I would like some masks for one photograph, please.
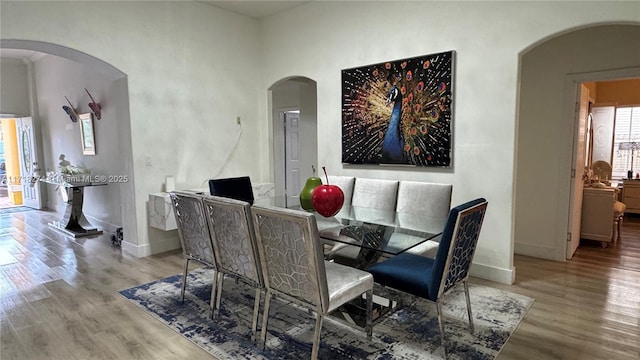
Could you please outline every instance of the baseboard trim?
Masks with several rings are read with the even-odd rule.
[[[127,241],[123,240],[121,244],[121,248],[124,253],[134,256],[138,258],[145,257],[151,255],[150,248],[149,244],[141,245],[134,244]]]
[[[559,252],[554,248],[532,244],[525,244],[516,242],[514,248],[514,253],[520,255],[524,255],[543,259],[561,261],[565,260],[561,258],[557,258],[553,255]]]
[[[149,255],[153,255],[179,249],[181,249],[181,244],[178,236],[177,235],[177,231],[174,231],[174,236],[163,238],[154,237],[152,242],[149,246]]]
[[[178,238],[177,238],[155,239],[153,245],[149,244],[136,245],[125,240],[122,241],[121,245],[122,251],[126,253],[139,258],[153,255],[182,248]]]
[[[90,223],[94,226],[100,229],[105,233],[115,233],[116,229],[122,226],[120,226],[105,222],[101,220],[91,216],[89,216],[85,214],[85,216]]]
[[[515,282],[515,268],[509,269],[500,268],[486,265],[473,263],[470,270],[470,274],[473,276],[488,280],[493,281],[504,284],[511,285]]]

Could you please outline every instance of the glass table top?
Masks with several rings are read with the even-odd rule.
[[[430,240],[438,241],[446,221],[446,216],[438,217],[421,214],[398,213],[393,210],[386,210],[346,205],[334,216],[326,218],[314,211],[320,237],[324,239],[392,255],[396,255]],[[270,198],[266,199],[256,200],[255,205],[284,207],[284,198]],[[289,208],[303,210],[300,206],[289,206]]]

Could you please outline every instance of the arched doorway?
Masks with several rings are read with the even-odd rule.
[[[136,219],[125,214],[135,213],[135,205],[126,194],[133,194],[134,176],[132,169],[124,164],[131,164],[132,152],[131,143],[120,139],[131,139],[131,131],[129,113],[128,82],[126,74],[102,60],[68,47],[44,42],[23,40],[0,40],[0,48],[28,50],[40,54],[36,64],[29,62],[29,112],[21,115],[33,117],[37,153],[43,173],[56,171],[62,154],[74,165],[94,170],[95,174],[120,175],[128,181],[102,187],[85,197],[85,205],[94,208],[88,215],[93,217],[90,221],[108,233],[122,227],[131,240],[135,241]],[[61,106],[72,106],[80,113],[91,113],[89,91],[102,106],[101,119],[93,118],[96,150],[94,155],[86,156],[82,153],[79,124],[71,122]],[[47,206],[54,209],[63,208],[58,195],[51,187],[47,186],[49,195]],[[66,102],[65,97],[69,99],[71,105]]]
[[[517,115],[515,187],[514,206],[514,233],[515,253],[556,260],[566,260],[567,242],[571,236],[580,236],[571,234],[570,207],[573,175],[582,177],[582,169],[573,169],[574,118],[577,89],[582,81],[605,80],[606,76],[625,77],[640,76],[640,35],[640,24],[600,24],[569,31],[537,43],[522,52],[520,58],[520,76],[519,103]],[[605,75],[612,70],[618,71],[612,75]]]
[[[276,195],[287,197],[287,206],[297,205],[297,197],[307,178],[313,176],[317,176],[318,163],[317,146],[317,107],[316,82],[306,77],[291,77],[279,81],[269,88],[271,95],[271,101],[270,106],[272,122],[272,134],[273,169],[272,178],[274,179]]]

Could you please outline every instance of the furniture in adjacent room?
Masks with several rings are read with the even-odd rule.
[[[370,339],[372,332],[372,303],[373,277],[365,271],[323,260],[324,255],[314,215],[305,211],[271,207],[265,207],[254,205],[252,209],[253,218],[263,269],[266,290],[261,331],[261,341],[265,347],[270,305],[272,296],[277,296],[306,308],[316,313],[316,322],[310,359],[317,359],[319,348],[322,323],[325,316],[335,311],[342,305],[355,299],[361,299],[364,294],[366,298],[366,324],[364,330]]]
[[[216,256],[218,274],[216,303],[215,307],[219,312],[223,290],[224,274],[247,283],[255,288],[255,296],[251,331],[253,339],[256,340],[256,333],[260,299],[264,286],[262,273],[251,215],[249,202],[214,196],[203,198],[206,217],[210,229],[212,242]]]
[[[441,302],[444,295],[461,281],[464,286],[470,329],[473,333],[473,321],[467,280],[487,207],[487,200],[480,198],[452,208],[449,213],[447,221],[442,234],[442,238],[435,259],[405,252],[372,266],[368,269],[377,284],[432,301],[436,303],[438,323],[445,355],[447,358],[447,353]]]
[[[610,164],[605,161],[599,160],[592,163],[591,167],[593,174],[596,178],[596,180],[605,184],[609,185],[611,180],[612,174],[612,168]]]
[[[625,203],[621,202],[617,200],[617,192],[615,188],[607,187],[584,187],[583,192],[582,211],[581,215],[580,238],[590,240],[600,241],[603,247],[607,247],[609,243],[620,239],[620,232],[621,224],[626,208]]]
[[[640,214],[640,180],[624,180],[622,188],[622,201],[626,206],[626,212],[631,213]]]
[[[213,269],[214,274],[211,292],[210,311],[212,318],[215,308],[215,296],[217,272],[217,267],[214,253],[214,249],[206,218],[202,198],[202,196],[193,194],[177,192],[172,192],[170,195],[175,215],[179,238],[182,246],[184,257],[184,265],[181,292],[181,301],[184,302],[186,285],[188,274],[189,262],[193,260]]]
[[[57,186],[66,205],[62,218],[57,221],[53,221],[49,223],[50,226],[64,233],[75,238],[102,234],[103,232],[92,225],[86,218],[83,212],[84,193],[84,189],[108,184],[105,182],[80,181],[86,177],[91,179],[91,175],[80,175],[76,177],[79,181],[69,181],[54,177],[42,179],[40,181]]]

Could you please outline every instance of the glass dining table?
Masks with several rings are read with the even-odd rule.
[[[346,264],[353,267],[364,269],[376,262],[381,257],[387,257],[397,255],[406,251],[417,250],[428,242],[437,243],[444,227],[446,216],[431,216],[424,214],[398,213],[393,210],[382,210],[373,208],[344,205],[337,214],[332,217],[325,217],[312,210],[315,217],[320,237],[324,243],[330,248],[327,254],[328,258],[339,255],[341,249],[358,248],[358,258]],[[266,199],[256,200],[255,204],[290,208],[304,210],[299,206],[285,206],[284,196]]]
[[[391,257],[407,251],[419,250],[426,247],[436,250],[446,221],[446,216],[429,216],[427,212],[419,215],[357,206],[345,205],[334,217],[325,217],[313,211],[320,237],[325,247],[325,259],[365,270],[371,265],[379,261],[381,257]],[[364,298],[360,301],[353,301],[333,313],[332,317],[342,322],[364,328],[366,317]],[[400,305],[386,289],[378,289],[374,298],[374,307],[373,322],[377,322],[386,314],[397,309]],[[256,200],[255,205],[283,207],[304,210],[299,206],[285,206],[285,198],[275,198]]]

